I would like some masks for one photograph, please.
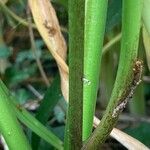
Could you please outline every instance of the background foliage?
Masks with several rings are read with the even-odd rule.
[[[47,49],[42,39],[36,29],[34,29],[35,42],[37,50],[36,53],[42,64],[43,68],[50,83],[50,87],[47,87],[40,73],[36,62],[36,58],[31,49],[28,27],[22,24],[21,20],[17,20],[10,12],[12,12],[16,15],[27,21],[27,15],[26,10],[27,0],[9,1],[6,0],[7,8],[0,6],[0,77],[11,91],[20,105],[26,108],[35,116],[54,133],[63,140],[64,136],[66,105],[60,89],[60,82],[57,65],[53,58]],[[139,54],[139,58],[143,60],[144,67],[143,80],[142,84],[138,88],[133,99],[120,117],[119,122],[117,126],[129,134],[138,139],[146,145],[150,147],[149,134],[148,134],[150,122],[149,116],[150,112],[148,108],[150,107],[150,75],[146,60],[150,59],[145,51],[141,32]],[[99,87],[99,93],[97,97],[97,103],[96,114],[101,117],[104,111],[111,93],[115,79],[119,56],[120,42],[118,39],[113,46],[109,47],[106,52],[103,53],[101,74],[100,79],[101,83]],[[115,37],[121,34],[121,22],[122,0],[109,0],[105,36],[104,45],[115,39]],[[68,13],[67,15],[68,6],[66,0],[52,0],[52,3],[55,8],[60,24],[63,29],[63,34],[67,42],[68,40]],[[47,144],[44,140],[40,140],[36,135],[32,135],[32,131],[25,127],[24,128],[33,146],[37,146],[35,141],[39,139],[39,149],[52,149],[52,146]],[[124,148],[114,140],[109,138],[103,146],[109,149]],[[45,111],[45,116],[40,116],[41,111]],[[48,99],[52,99],[51,103]]]

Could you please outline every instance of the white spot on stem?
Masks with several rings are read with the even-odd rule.
[[[87,78],[83,77],[82,79],[84,84],[89,85],[91,84],[91,80],[90,82]]]

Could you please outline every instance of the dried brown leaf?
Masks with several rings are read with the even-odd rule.
[[[62,36],[58,20],[54,9],[51,4],[49,0],[29,0],[29,4],[34,20],[39,32],[46,44],[49,50],[55,59],[57,63],[60,72],[61,80],[61,86],[63,94],[66,100],[68,100],[68,77],[68,67],[66,63],[65,63],[67,52],[67,47],[63,36]]]

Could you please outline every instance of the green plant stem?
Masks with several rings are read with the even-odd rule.
[[[5,91],[1,85],[0,86],[0,131],[6,141],[7,144],[10,150],[30,150],[31,148],[25,136],[25,135],[22,130],[21,127],[18,122],[14,112],[11,107],[12,106],[9,102],[9,97],[5,92]]]
[[[77,149],[75,150],[81,149],[82,145],[82,122],[83,102],[83,80],[82,82],[83,74],[83,67],[84,47],[84,26],[85,6],[85,0],[69,0],[69,51],[69,102],[67,118],[67,125],[65,135],[65,149]]]
[[[84,66],[84,96],[83,115],[83,140],[86,140],[90,135],[92,131],[93,123],[93,118],[95,111],[95,107],[99,82],[100,70],[100,65],[102,53],[102,48],[104,35],[107,10],[107,0],[87,0],[86,5],[85,24],[85,43]]]
[[[59,150],[62,150],[63,148],[63,144],[61,140],[45,127],[36,119],[27,111],[20,105],[17,102],[15,98],[15,97],[12,96],[7,88],[1,80],[0,83],[0,87],[2,87],[3,88],[5,93],[9,98],[9,102],[11,106],[11,110],[13,110],[13,108],[18,119],[34,132],[41,137],[46,141]]]
[[[105,113],[100,123],[92,135],[88,140],[82,149],[93,150],[93,149],[97,149],[101,146],[108,136],[116,123],[120,112],[117,113],[115,117],[113,117],[113,113],[115,109],[122,101],[126,96],[125,93],[129,91],[128,87],[131,86],[131,83],[133,79],[133,66],[135,62],[136,61],[138,48],[139,34],[141,23],[141,22],[142,0],[124,0],[123,3],[123,12],[122,33],[122,38],[121,49],[119,65],[116,79],[110,100]]]

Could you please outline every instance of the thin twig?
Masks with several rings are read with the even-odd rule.
[[[30,11],[28,6],[27,8],[27,12],[28,20],[29,28],[29,32],[31,44],[32,50],[36,60],[37,65],[39,69],[41,75],[47,87],[49,87],[50,84],[45,72],[44,71],[43,66],[42,68],[42,64],[37,54],[36,49],[37,49],[35,43],[33,31],[32,27],[31,23],[32,25],[31,20],[31,16]]]
[[[119,117],[120,122],[121,121],[128,122],[145,122],[150,123],[150,118],[148,117],[140,117],[135,115],[125,114],[121,114]]]
[[[14,19],[18,22],[20,23],[18,24],[21,24],[25,26],[29,26],[29,23],[26,21],[27,20],[20,17],[17,15],[3,3],[2,0],[0,0],[0,6]],[[68,31],[65,27],[61,26],[61,31],[67,33]],[[33,23],[31,23],[32,28],[37,29],[36,25]]]
[[[24,19],[22,19],[22,18],[18,16],[5,5],[2,1],[3,0],[0,0],[0,6],[13,18],[20,23],[26,26],[28,26],[28,22]],[[36,28],[35,24],[32,23],[32,27],[35,28]]]
[[[0,140],[3,146],[4,150],[9,150],[8,146],[3,136],[1,134],[0,139]]]
[[[150,83],[150,76],[144,76],[143,79],[144,82]]]
[[[38,92],[31,84],[28,84],[27,87],[39,100],[42,100],[43,99],[43,95]]]
[[[102,53],[104,56],[106,52],[107,54],[107,52],[110,48],[111,47],[116,43],[120,41],[121,40],[121,36],[122,36],[120,32],[118,35],[117,35],[105,45],[104,46],[102,52]]]

